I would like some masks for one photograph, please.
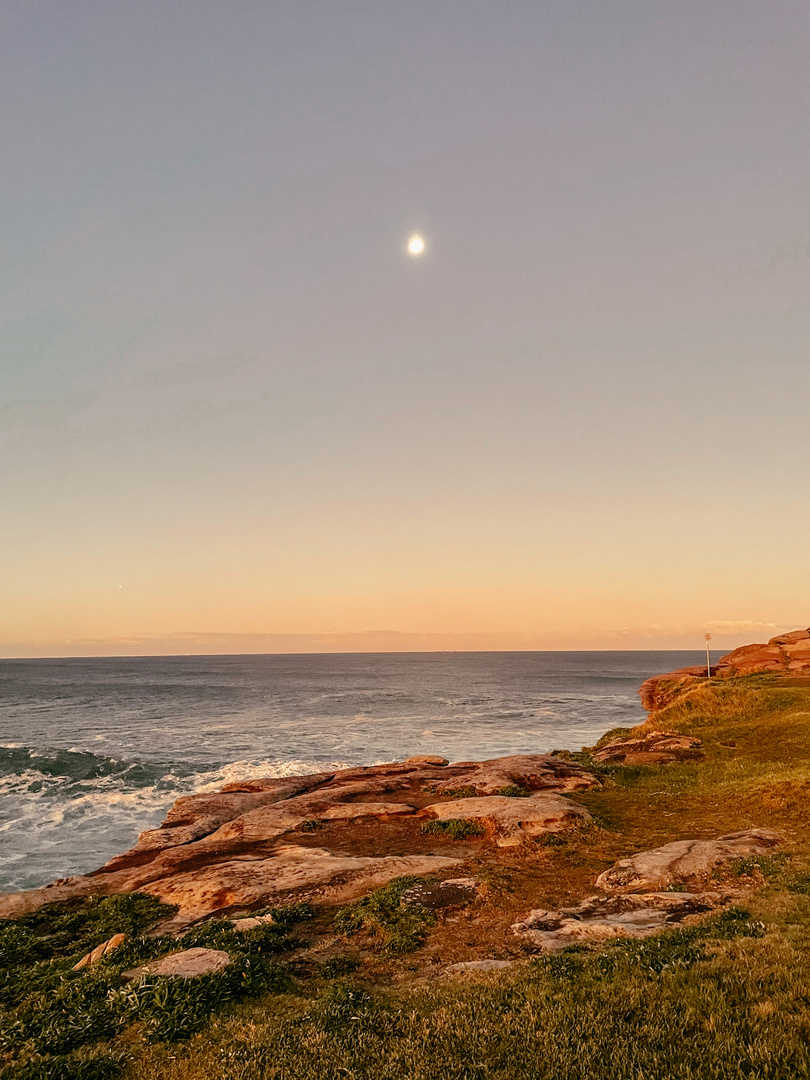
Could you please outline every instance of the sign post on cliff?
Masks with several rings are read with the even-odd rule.
[[[711,677],[710,645],[710,642],[712,637],[711,633],[704,634],[704,638],[706,642],[706,655],[707,673],[707,677]]]

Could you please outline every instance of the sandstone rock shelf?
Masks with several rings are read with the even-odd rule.
[[[401,876],[441,874],[456,868],[471,851],[487,844],[513,848],[532,838],[568,830],[591,820],[587,810],[569,799],[566,794],[595,787],[600,781],[581,765],[548,755],[526,755],[449,765],[445,759],[418,757],[399,763],[293,777],[261,779],[230,785],[219,792],[181,798],[174,804],[160,828],[142,833],[136,846],[96,871],[38,889],[0,896],[0,918],[24,914],[52,901],[134,891],[146,892],[179,909],[168,930],[177,930],[205,918],[292,899],[312,899],[333,904],[345,902]],[[426,835],[420,827],[428,820],[473,820],[482,835],[466,843],[453,843],[441,835]]]

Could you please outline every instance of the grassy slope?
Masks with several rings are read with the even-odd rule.
[[[646,769],[617,767],[605,770],[605,787],[578,795],[597,821],[568,844],[544,849],[540,879],[533,855],[535,880],[546,882],[549,906],[561,897],[579,898],[591,891],[594,875],[620,856],[679,838],[712,836],[758,824],[778,828],[785,834],[784,853],[769,859],[747,860],[727,871],[736,884],[751,891],[740,910],[640,943],[627,943],[537,960],[510,973],[467,981],[433,980],[407,986],[409,960],[418,968],[422,952],[403,959],[380,951],[353,973],[308,979],[290,991],[230,1005],[200,1033],[184,1043],[148,1044],[138,1024],[129,1026],[111,1045],[131,1055],[127,1073],[132,1080],[326,1080],[348,1077],[381,1080],[526,1080],[713,1080],[810,1078],[810,913],[810,691],[758,677],[702,686],[643,726],[695,734],[703,740],[706,757],[702,762]],[[427,926],[428,948],[446,932]],[[520,889],[512,867],[510,887]],[[503,903],[494,890],[489,905]]]

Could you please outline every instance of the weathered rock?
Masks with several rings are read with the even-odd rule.
[[[47,904],[72,900],[78,897],[105,894],[103,883],[94,881],[90,876],[78,875],[40,888],[18,892],[11,892],[0,894],[0,918],[17,918],[37,910]]]
[[[707,681],[707,670],[705,666],[679,669],[669,673],[652,677],[643,682],[638,692],[640,696],[642,705],[648,712],[656,712],[666,707],[686,692]],[[712,674],[716,674],[716,668],[712,668]]]
[[[769,641],[767,645],[793,645],[802,642],[806,642],[810,645],[810,629],[801,629],[772,637]]]
[[[96,963],[103,957],[114,951],[123,945],[126,941],[126,935],[122,933],[117,933],[82,957],[74,966],[72,970],[76,971],[92,965]]]
[[[779,645],[760,645],[754,644],[739,648],[721,658],[717,666],[717,674],[721,677],[740,676],[752,674],[769,672],[778,673],[784,671],[788,662],[787,648]]]
[[[257,778],[229,783],[222,787],[221,793],[267,793],[275,795],[277,799],[288,798],[328,782],[333,778],[335,772],[324,772],[272,778]]]
[[[316,896],[322,901],[343,902],[401,876],[440,872],[458,864],[458,859],[429,855],[366,857],[333,854],[324,849],[286,845],[277,847],[270,857],[235,859],[153,881],[143,886],[143,890],[156,896],[165,903],[177,905],[179,909],[166,929],[174,930],[211,915],[226,914],[233,909],[266,905],[282,895],[294,894],[299,898]]]
[[[308,822],[348,822],[375,818],[381,825],[417,815],[428,791],[435,792],[433,808],[426,816],[461,817],[483,820],[500,846],[511,846],[530,836],[565,828],[587,818],[587,811],[563,798],[561,792],[591,787],[598,781],[580,765],[547,755],[525,755],[448,765],[445,758],[425,754],[400,762],[291,777],[257,779],[229,785],[226,790],[178,798],[160,827],[142,833],[137,844],[96,871],[47,888],[0,896],[0,917],[13,917],[30,912],[49,902],[142,890],[181,906],[177,926],[211,914],[259,906],[286,893],[306,891],[351,898],[398,875],[446,869],[458,860],[394,850],[384,857],[344,849],[353,840],[350,829],[336,829],[327,835],[339,836],[340,853],[296,845],[277,846]],[[441,812],[443,790],[467,786],[482,793],[477,805],[469,800],[446,801]],[[538,793],[527,799],[511,799],[491,794],[503,788],[517,786]],[[407,852],[420,835],[415,826],[411,835],[401,839]],[[444,846],[442,839],[422,839],[417,844]],[[369,841],[369,829],[357,831]]]
[[[626,893],[662,889],[675,883],[705,880],[714,868],[730,860],[766,853],[781,842],[781,835],[769,829],[750,829],[719,837],[714,840],[685,840],[673,842],[620,861],[597,877],[596,886],[608,892]]]
[[[586,809],[555,793],[542,793],[526,798],[514,798],[499,796],[465,798],[432,804],[422,811],[422,815],[442,820],[459,819],[477,822],[490,832],[498,847],[511,847],[519,845],[529,838],[562,831],[590,821],[590,815]]]
[[[332,779],[332,772],[245,782],[247,783],[226,785],[221,791],[182,797],[175,802],[159,828],[142,832],[133,851],[157,851],[192,843],[213,833],[224,824],[262,806],[271,805],[311,790]],[[114,859],[106,865],[111,869],[116,867],[118,860]],[[130,859],[131,853],[126,853],[121,859]]]
[[[236,918],[231,920],[234,931],[245,932],[265,926],[271,925],[275,925],[275,920],[271,914],[266,915]]]
[[[253,841],[273,839],[300,826],[304,821],[351,820],[369,816],[383,818],[414,813],[416,809],[408,803],[356,802],[340,802],[345,796],[358,794],[357,786],[344,785],[333,789],[328,789],[253,810],[226,824],[214,834],[217,841],[238,839],[244,841]],[[378,791],[379,787],[375,785],[365,785],[363,792]]]
[[[667,764],[678,761],[701,759],[703,755],[698,749],[701,745],[701,740],[671,732],[654,732],[641,738],[621,740],[617,739],[608,743],[593,754],[594,760],[601,763],[624,763],[630,765],[644,765]]]
[[[506,787],[519,787],[532,791],[548,791],[563,792],[587,789],[598,784],[598,780],[582,766],[551,755],[516,755],[479,762],[467,762],[457,763],[452,767],[456,775],[436,785],[435,789],[438,793],[462,786],[473,787],[479,795],[494,795]]]
[[[124,977],[132,980],[146,975],[172,977],[188,979],[210,974],[224,970],[230,963],[230,955],[225,951],[196,947],[174,953],[130,971],[124,972]]]
[[[712,910],[726,901],[727,897],[717,892],[699,894],[656,892],[605,897],[601,896],[590,897],[577,906],[556,911],[533,910],[509,928],[523,945],[540,948],[546,951],[557,951],[577,942],[597,942],[616,937],[644,938],[655,934],[669,924],[680,922],[687,916]]]

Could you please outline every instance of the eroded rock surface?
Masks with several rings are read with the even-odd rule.
[[[76,971],[92,965],[96,963],[105,956],[122,946],[126,941],[126,935],[122,933],[117,933],[107,940],[93,949],[84,956],[74,965],[72,970]]]
[[[525,798],[514,798],[499,796],[476,798],[464,798],[433,804],[421,811],[424,815],[442,820],[462,819],[478,823],[486,829],[499,847],[513,847],[523,843],[529,838],[562,831],[590,821],[590,815],[586,809],[557,794],[544,793]]]
[[[222,790],[178,799],[159,828],[142,833],[136,845],[93,873],[75,877],[41,889],[0,895],[0,918],[28,914],[49,902],[143,890],[179,907],[178,915],[163,929],[177,929],[204,918],[302,898],[342,904],[399,876],[442,873],[461,862],[463,856],[493,840],[499,846],[513,846],[546,832],[557,832],[588,821],[588,812],[563,794],[597,785],[596,778],[579,765],[545,755],[520,755],[485,761],[450,764],[440,756],[417,756],[402,762],[282,778],[260,778],[227,786]],[[464,817],[484,823],[489,835],[449,852],[447,838],[420,835],[423,817]],[[533,792],[527,799],[492,794],[506,788]],[[452,799],[452,791],[462,787],[479,793],[475,799]]]
[[[734,859],[764,854],[782,842],[780,834],[770,829],[751,829],[725,835],[713,840],[680,840],[621,860],[597,877],[596,886],[608,893],[631,893],[643,890],[657,890],[681,883],[704,881],[717,866]]]

